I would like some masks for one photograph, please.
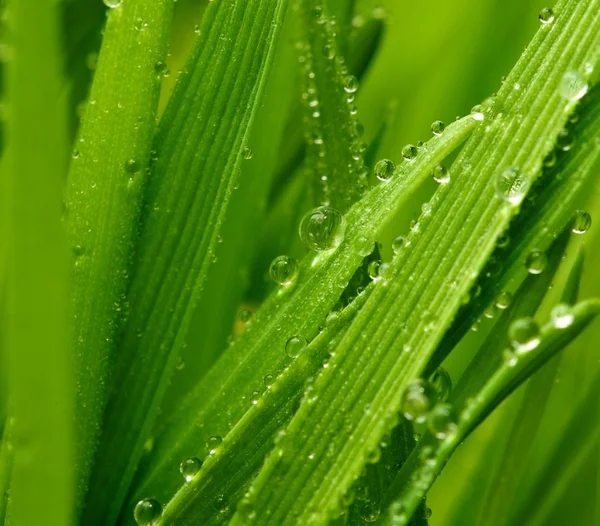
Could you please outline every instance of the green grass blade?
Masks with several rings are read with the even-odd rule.
[[[437,192],[428,210],[413,228],[404,245],[346,334],[328,368],[315,381],[315,404],[303,403],[287,428],[287,437],[269,457],[252,487],[251,506],[257,514],[256,524],[288,524],[306,521],[324,523],[343,507],[342,499],[383,436],[396,422],[402,394],[408,383],[420,374],[496,243],[497,239],[518,209],[495,184],[506,168],[517,166],[528,188],[541,167],[543,158],[552,147],[575,104],[558,93],[562,77],[569,70],[583,70],[585,64],[596,65],[599,51],[600,10],[596,0],[581,2],[560,2],[552,28],[542,27],[489,107],[483,110],[485,121],[474,133],[450,171],[454,182]],[[233,522],[239,524],[244,518],[237,515]]]
[[[250,407],[249,397],[253,391],[263,392],[265,375],[276,376],[290,362],[284,350],[287,340],[298,334],[310,341],[342,293],[345,286],[363,260],[365,249],[369,250],[378,235],[401,205],[431,172],[432,168],[461,143],[472,131],[474,122],[470,117],[452,124],[442,136],[432,138],[421,156],[413,162],[400,165],[394,177],[369,191],[345,216],[346,229],[343,240],[337,250],[308,255],[300,264],[299,278],[291,286],[278,288],[267,300],[247,325],[237,341],[224,353],[211,370],[199,383],[157,439],[149,464],[140,475],[140,487],[136,491],[137,496],[142,497],[155,494],[156,489],[167,490],[167,479],[173,493],[181,483],[177,467],[183,458],[193,456],[203,458],[206,453],[205,445],[210,436],[225,436]]]
[[[307,0],[300,5],[301,47],[300,52],[301,72],[304,84],[303,99],[305,110],[305,137],[307,144],[306,168],[308,173],[313,203],[330,205],[343,213],[358,199],[367,186],[367,173],[363,159],[363,149],[359,139],[360,122],[352,110],[358,80],[351,76],[339,51],[329,17],[320,0]]]
[[[172,0],[149,2],[129,0],[110,10],[89,101],[73,154],[65,196],[68,238],[74,253],[73,292],[73,311],[75,318],[73,345],[76,362],[77,402],[75,411],[77,440],[77,477],[80,502],[86,489],[99,436],[103,412],[107,397],[107,381],[115,348],[115,342],[126,308],[124,296],[128,285],[134,239],[137,231],[154,129],[160,87],[161,65],[165,59],[172,6]]]
[[[159,126],[154,143],[157,156],[146,198],[147,203],[143,229],[138,244],[135,270],[128,296],[129,316],[123,331],[104,422],[106,433],[99,452],[99,463],[91,486],[94,497],[89,504],[85,518],[86,524],[109,523],[117,518],[171,376],[175,369],[191,316],[196,305],[214,255],[225,213],[236,182],[251,123],[255,115],[271,64],[277,37],[287,5],[286,0],[239,0],[235,2],[215,2],[208,6],[199,35]]]
[[[10,431],[13,448],[12,471],[10,478],[10,523],[14,526],[41,524],[70,525],[73,519],[74,483],[74,444],[72,412],[74,386],[71,356],[69,352],[68,252],[60,219],[62,186],[66,170],[67,146],[66,109],[58,102],[64,81],[59,4],[51,1],[19,0],[11,3],[11,42],[15,57],[8,65],[8,131],[7,136],[8,188],[7,196],[8,215],[7,320],[6,329],[11,418],[15,419]]]
[[[12,474],[13,456],[14,449],[12,433],[12,428],[14,425],[14,419],[8,418],[4,426],[2,434],[2,441],[0,445],[0,524],[5,524],[10,496],[10,479]]]
[[[386,514],[383,524],[404,525],[418,505],[423,495],[429,488],[441,471],[448,459],[460,444],[508,395],[535,371],[578,336],[583,329],[600,313],[600,300],[588,300],[580,303],[572,308],[573,322],[568,328],[557,327],[553,321],[543,326],[540,332],[540,345],[528,353],[521,354],[516,363],[505,362],[488,381],[475,398],[463,408],[456,426],[456,430],[440,441],[428,434],[421,442],[402,469],[393,485],[389,489],[387,503],[396,495],[396,499]],[[399,515],[405,516],[403,520],[398,520]]]

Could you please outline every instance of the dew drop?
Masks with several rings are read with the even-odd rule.
[[[535,251],[530,252],[526,259],[526,267],[529,273],[534,275],[541,274],[544,270],[546,266],[547,262],[547,257],[545,253],[537,250],[533,250]]]
[[[165,63],[161,61],[159,61],[155,63],[154,68],[155,72],[159,75],[163,75],[167,67]]]
[[[336,52],[335,47],[331,44],[325,44],[323,48],[323,54],[328,60],[332,60],[336,57]]]
[[[108,7],[111,8],[115,8],[119,6],[121,4],[122,0],[104,0],[104,4]]]
[[[209,455],[213,455],[216,453],[217,449],[221,444],[223,442],[223,438],[219,436],[211,436],[207,441],[206,445]]]
[[[569,101],[576,101],[582,98],[588,92],[588,84],[584,75],[577,71],[573,70],[568,70],[563,76],[559,85],[559,92],[562,97]]]
[[[359,84],[358,80],[353,76],[349,75],[344,78],[343,84],[345,92],[350,94],[354,93],[358,90]]]
[[[273,375],[269,374],[267,374],[264,378],[264,384],[267,389],[270,389],[273,383],[274,379]]]
[[[411,161],[414,160],[418,153],[418,151],[417,147],[411,144],[407,144],[409,145],[404,146],[402,150],[402,154],[403,158],[407,161]]]
[[[502,291],[496,298],[495,303],[496,307],[499,309],[503,310],[508,308],[509,307],[512,300],[512,295],[510,292],[506,291]]]
[[[295,358],[299,356],[302,351],[306,348],[307,344],[307,340],[299,336],[294,336],[287,340],[285,347],[286,353],[290,358]]]
[[[521,353],[530,351],[536,348],[540,342],[539,328],[536,322],[529,316],[513,321],[509,327],[508,334],[512,345],[516,352]]]
[[[252,159],[253,153],[251,148],[247,146],[245,146],[242,151],[242,156],[245,160],[249,160]]]
[[[583,234],[587,232],[591,226],[592,222],[591,215],[587,212],[583,210],[577,210],[574,215],[572,221],[572,232],[578,234]]]
[[[289,285],[297,278],[299,270],[298,264],[296,260],[285,255],[283,255],[275,258],[270,266],[269,273],[271,279],[280,285]]]
[[[510,367],[514,367],[518,362],[518,358],[516,354],[513,350],[509,349],[505,349],[502,354],[502,359],[506,365]]]
[[[419,379],[409,384],[403,394],[401,406],[403,415],[409,420],[413,420],[418,423],[422,423],[426,421],[427,416],[436,403],[436,393],[434,388],[426,381]]]
[[[406,509],[402,503],[398,502],[394,502],[390,507],[391,525],[403,525],[407,522],[408,518],[407,514]]]
[[[150,499],[143,499],[136,504],[134,511],[134,519],[139,526],[154,526],[160,520],[162,513],[162,506],[157,500],[148,498]]]
[[[572,309],[569,305],[561,303],[557,305],[552,309],[551,314],[551,318],[553,325],[557,328],[567,328],[573,323],[574,319],[574,315]]]
[[[457,419],[452,406],[449,404],[440,404],[435,407],[428,416],[427,421],[428,427],[431,433],[439,439],[445,439],[456,431],[457,425]]]
[[[560,150],[564,151],[568,151],[572,148],[573,142],[572,136],[566,128],[560,130],[557,136],[556,145]]]
[[[501,198],[514,206],[519,205],[522,201],[526,193],[528,186],[527,178],[523,175],[517,166],[511,166],[505,168],[498,173],[496,177],[496,191]]]
[[[140,164],[137,160],[133,159],[129,159],[125,164],[125,169],[128,173],[132,174],[136,174],[140,172],[141,168]]]
[[[199,471],[202,466],[203,462],[196,457],[191,457],[182,461],[180,465],[180,473],[184,478],[186,482],[190,482],[195,476]]]
[[[450,394],[452,387],[452,381],[450,376],[448,372],[442,367],[438,367],[431,377],[431,386],[435,389],[438,398],[441,402],[445,402],[448,398]]]
[[[485,117],[482,105],[475,105],[471,110],[471,116],[474,120],[479,121],[483,121]]]
[[[367,268],[367,272],[370,278],[375,281],[379,279],[380,275],[379,270],[381,265],[381,261],[379,260],[374,260],[369,263]]]
[[[431,130],[434,135],[439,136],[443,133],[445,129],[445,124],[441,121],[438,120],[433,122],[431,126]]]
[[[432,176],[435,182],[442,184],[446,184],[450,182],[450,176],[448,171],[445,166],[440,164],[436,166],[433,170]]]
[[[317,251],[323,251],[333,249],[340,245],[343,238],[345,225],[343,216],[336,210],[327,206],[321,206],[307,213],[302,219],[299,230],[300,237],[303,243],[310,249]]]
[[[81,245],[75,245],[73,248],[73,252],[76,257],[80,257],[84,255],[85,253],[85,247],[84,247]]]
[[[374,170],[375,174],[378,179],[382,181],[386,181],[390,179],[393,175],[396,167],[393,161],[386,159],[382,159],[376,163]]]
[[[393,240],[392,245],[392,249],[394,253],[395,254],[399,253],[401,249],[404,244],[405,240],[404,236],[400,235]]]
[[[247,323],[251,320],[252,316],[252,311],[251,311],[247,309],[241,309],[239,312],[238,316],[238,320],[243,323]]]
[[[213,504],[216,510],[222,513],[226,512],[228,510],[229,502],[226,496],[222,494],[220,495],[219,495],[214,499]]]
[[[546,8],[542,8],[538,16],[539,19],[542,24],[551,24],[554,20],[555,18],[553,10],[550,8],[544,7]]]

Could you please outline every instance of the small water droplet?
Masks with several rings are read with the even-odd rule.
[[[574,319],[574,315],[572,309],[569,305],[561,303],[557,305],[552,309],[551,313],[551,317],[553,325],[557,328],[567,328],[573,323]]]
[[[122,0],[104,0],[104,4],[108,7],[111,8],[115,8],[119,6],[121,4]]]
[[[536,322],[530,317],[524,317],[511,323],[508,333],[511,343],[516,352],[521,353],[530,351],[536,348],[540,342],[539,328]]]
[[[475,105],[471,110],[471,116],[474,120],[479,121],[483,121],[485,118],[482,105]]]
[[[509,307],[512,300],[512,295],[510,292],[506,291],[502,291],[496,298],[495,303],[496,307],[503,310],[508,308]]]
[[[393,240],[392,245],[392,249],[394,253],[395,254],[399,253],[401,249],[404,244],[405,240],[404,236],[400,235]]]
[[[374,172],[377,178],[382,181],[386,181],[390,179],[393,175],[396,167],[393,161],[386,159],[382,159],[375,164]]]
[[[252,159],[253,153],[251,148],[247,146],[245,146],[242,151],[242,156],[245,160],[249,160]]]
[[[302,219],[299,230],[300,237],[304,244],[310,249],[317,251],[323,251],[332,249],[338,247],[343,239],[345,223],[342,215],[336,210],[327,206],[321,206],[307,213]]]
[[[436,166],[433,170],[432,176],[435,181],[440,184],[446,184],[450,182],[450,176],[448,171],[445,166],[440,164]]]
[[[329,43],[324,45],[323,50],[323,54],[328,60],[332,60],[336,57],[336,52],[335,47],[331,44]]]
[[[154,68],[155,72],[159,75],[163,75],[167,67],[165,63],[161,61],[157,61],[155,64]]]
[[[273,375],[269,374],[267,374],[264,378],[264,384],[267,389],[270,389],[273,383],[274,379]]]
[[[414,160],[418,153],[418,148],[411,144],[407,144],[409,145],[404,146],[402,150],[402,154],[403,158],[407,161],[411,161]]]
[[[367,272],[370,278],[375,281],[375,280],[379,279],[380,275],[379,274],[379,269],[381,265],[381,261],[379,260],[374,260],[369,263],[367,268]]]
[[[583,234],[587,232],[591,226],[592,220],[591,215],[587,212],[583,210],[578,210],[573,214],[572,225],[572,232],[578,234]]]
[[[294,282],[298,275],[299,269],[298,264],[296,260],[285,255],[283,255],[275,258],[270,266],[269,272],[271,279],[280,285],[288,285]]]
[[[514,206],[519,205],[522,201],[528,188],[528,181],[517,166],[511,166],[505,168],[498,173],[496,177],[496,189],[499,196],[504,200]]]
[[[180,465],[180,473],[184,478],[186,482],[190,482],[195,476],[198,472],[202,466],[203,462],[196,457],[191,457],[182,461]]]
[[[510,367],[514,367],[518,362],[518,357],[514,351],[510,349],[505,349],[502,354],[502,359],[506,365]]]
[[[153,526],[158,523],[162,514],[162,506],[157,500],[148,498],[140,501],[136,504],[134,511],[134,519],[139,526]]]
[[[431,433],[439,439],[444,439],[456,431],[457,427],[457,418],[452,406],[449,404],[439,404],[430,413],[427,418],[428,427]]]
[[[216,510],[222,513],[226,512],[228,510],[229,502],[226,496],[222,494],[220,495],[219,495],[214,499],[213,504]]]
[[[450,394],[452,387],[452,381],[450,376],[448,372],[442,367],[438,367],[431,377],[431,385],[435,390],[437,394],[438,398],[441,402],[445,402],[448,398]]]
[[[295,358],[299,356],[302,351],[306,348],[307,344],[307,340],[299,336],[294,336],[287,340],[285,347],[286,353],[290,358]]]
[[[547,257],[545,253],[537,250],[534,250],[527,255],[526,262],[526,267],[529,273],[534,275],[541,274],[544,270],[546,266],[547,262]]]
[[[253,314],[251,313],[253,312],[248,309],[241,309],[239,312],[238,316],[238,320],[243,323],[248,323],[251,319]]]
[[[209,455],[213,455],[216,453],[217,449],[221,444],[223,442],[223,438],[219,436],[211,436],[207,441],[206,445]]]
[[[545,7],[546,8],[542,8],[538,16],[539,19],[542,24],[551,24],[554,20],[555,18],[553,10],[551,8]]]
[[[563,76],[559,85],[559,92],[562,97],[569,101],[576,101],[582,98],[588,92],[588,84],[585,76],[580,72],[573,70],[568,70]]]
[[[359,84],[358,80],[353,76],[349,75],[344,78],[343,85],[346,93],[354,93],[358,90]]]
[[[133,159],[129,159],[125,164],[125,169],[128,173],[132,174],[136,174],[140,172],[141,168],[140,164],[137,160]]]
[[[441,121],[437,120],[432,123],[431,128],[432,133],[437,136],[442,135],[445,129],[445,124]]]
[[[436,403],[436,393],[434,388],[426,381],[420,379],[414,381],[408,385],[402,396],[402,412],[408,420],[413,420],[418,423],[422,423],[426,421],[427,416]]]

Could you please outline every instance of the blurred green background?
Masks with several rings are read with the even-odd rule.
[[[388,124],[377,156],[400,161],[402,145],[428,139],[432,120],[449,122],[495,92],[539,26],[537,15],[548,0],[357,0],[356,16],[366,20],[374,17],[385,21],[381,44],[361,83],[357,104],[367,143],[375,137],[384,121]],[[261,240],[232,249],[236,253],[220,254],[207,285],[214,290],[209,304],[201,304],[193,322],[185,356],[163,408],[164,415],[176,409],[178,398],[205,370],[225,347],[229,333],[213,322],[215,316],[229,318],[233,327],[239,304],[251,310],[264,292],[264,262],[276,254],[277,239],[270,239],[269,229],[259,229]],[[458,451],[431,492],[428,505],[433,509],[432,526],[494,524],[494,518],[484,516],[492,469],[482,458],[498,458],[511,428],[522,389],[513,395]],[[521,490],[534,480],[542,467],[577,457],[576,445],[554,450],[575,411],[590,391],[597,402],[576,432],[583,435],[599,429],[600,389],[594,381],[600,369],[600,325],[597,321],[567,350],[561,362],[559,375],[531,456],[523,469],[523,478],[515,482],[515,507]],[[85,96],[100,38],[99,31],[104,18],[102,0],[67,0],[66,35],[70,81],[64,94],[73,101],[73,131],[76,125],[77,107]],[[580,463],[573,464],[566,486],[554,500],[541,525],[599,525],[600,487],[600,448],[597,441]],[[177,0],[169,68],[172,74],[164,80],[163,106],[184,62],[207,0]],[[581,242],[586,245],[586,269],[581,290],[581,298],[600,294],[600,278],[594,270],[600,268],[600,237],[596,224]],[[260,144],[260,138],[287,107],[270,108],[268,96],[252,130],[254,157],[265,155],[277,159],[277,144]],[[426,185],[392,224],[382,242],[385,248],[392,238],[406,230],[408,222],[415,217],[434,187]],[[455,381],[487,329],[485,319],[479,331],[468,335],[446,365]],[[235,199],[251,199],[255,175],[249,167],[243,172],[238,195],[234,198],[231,214],[236,214]],[[597,184],[582,196],[581,204],[595,219],[600,216],[600,195]],[[289,105],[300,95],[299,83],[291,80],[286,93],[277,95],[278,105]],[[246,297],[228,296],[226,281],[241,279],[248,291]],[[293,44],[294,34],[284,33],[282,46]],[[271,203],[260,200],[268,213]],[[254,220],[261,226],[259,213]],[[552,479],[544,482],[550,488]]]

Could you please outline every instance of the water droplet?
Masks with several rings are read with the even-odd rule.
[[[410,161],[414,159],[417,156],[418,152],[418,148],[411,144],[407,144],[409,145],[404,146],[402,150],[402,155],[405,160]]]
[[[540,342],[539,328],[536,322],[530,317],[525,317],[512,322],[508,331],[509,338],[513,347],[517,352],[522,353],[530,351],[536,348]]]
[[[84,255],[85,253],[85,247],[84,247],[81,245],[75,245],[73,248],[73,252],[76,257],[80,257]]]
[[[251,148],[247,146],[245,146],[242,151],[242,156],[245,160],[249,160],[252,159],[253,153]]]
[[[471,110],[471,116],[474,120],[479,121],[483,121],[485,117],[482,105],[475,105]]]
[[[388,159],[382,159],[376,163],[374,170],[376,176],[379,180],[384,181],[389,180],[393,175],[396,168],[394,162]]]
[[[507,202],[515,206],[521,203],[525,195],[528,188],[528,182],[526,177],[521,172],[517,166],[510,166],[500,171],[497,175],[495,183],[497,192],[500,197]]]
[[[374,260],[369,263],[367,268],[367,272],[369,276],[372,280],[376,280],[380,277],[379,273],[379,269],[381,265],[381,261],[379,260]]]
[[[572,232],[578,234],[583,234],[587,232],[591,226],[592,220],[591,215],[587,212],[583,210],[578,210],[573,214],[572,225]]]
[[[156,62],[154,68],[155,72],[159,75],[163,75],[167,67],[165,63],[161,61],[157,61],[159,62]]]
[[[445,124],[441,121],[437,120],[432,123],[431,128],[432,133],[437,136],[442,135],[445,129]]]
[[[134,29],[137,31],[142,31],[146,29],[148,25],[147,23],[143,21],[144,20],[138,17],[134,22]]]
[[[510,367],[514,367],[518,362],[518,358],[515,352],[509,349],[505,349],[502,354],[502,358],[505,364]]]
[[[343,216],[336,210],[330,207],[325,206],[321,206],[306,214],[301,221],[299,232],[301,240],[309,248],[316,251],[323,251],[332,249],[337,247],[343,239],[345,225]]]
[[[140,163],[134,159],[129,159],[125,164],[125,169],[128,173],[132,174],[136,174],[140,172],[141,168]]]
[[[434,388],[426,381],[420,379],[414,381],[408,385],[402,396],[402,412],[408,420],[413,420],[418,423],[422,423],[426,421],[427,416],[436,403],[436,393]]]
[[[358,80],[353,76],[351,75],[347,75],[349,76],[346,76],[343,82],[344,89],[346,93],[354,93],[358,90],[359,84]]]
[[[269,272],[271,279],[280,285],[289,285],[297,278],[299,270],[298,264],[295,259],[283,255],[275,258],[270,266]]]
[[[239,312],[238,317],[239,321],[243,323],[247,323],[251,320],[252,316],[252,311],[251,311],[247,309],[241,309]]]
[[[512,295],[510,292],[506,291],[502,291],[496,298],[495,303],[496,307],[503,310],[509,307],[512,300]]]
[[[380,510],[378,506],[375,502],[369,501],[365,501],[360,503],[359,510],[359,514],[363,521],[370,523],[374,522],[378,519],[380,514]]]
[[[545,253],[537,250],[533,250],[535,251],[530,252],[526,259],[526,267],[529,273],[534,275],[541,274],[545,268],[547,263],[547,257]]]
[[[334,46],[333,45],[328,43],[324,45],[323,50],[323,54],[328,60],[332,60],[334,59],[336,55],[336,51]]]
[[[448,171],[445,166],[440,164],[436,166],[433,170],[432,176],[435,181],[440,184],[446,184],[450,182],[450,176]]]
[[[223,438],[219,436],[211,436],[207,441],[206,445],[209,455],[214,455],[216,452],[219,445],[223,442]]]
[[[115,8],[119,6],[121,4],[122,0],[104,0],[104,4],[108,7],[111,8]]]
[[[544,24],[550,24],[553,22],[555,18],[553,10],[550,8],[544,7],[546,8],[542,8],[540,12],[538,17],[541,23]]]
[[[569,101],[576,101],[582,98],[588,92],[588,84],[585,76],[579,72],[574,70],[568,70],[563,76],[559,85],[559,92],[562,97]]]
[[[435,390],[437,394],[438,398],[441,402],[445,402],[448,398],[450,394],[452,387],[452,381],[450,376],[448,372],[442,367],[438,367],[431,377],[431,385]]]
[[[286,353],[290,358],[294,358],[298,357],[301,352],[306,348],[307,344],[307,340],[299,336],[295,336],[287,340],[285,347]]]
[[[264,378],[264,384],[267,389],[270,389],[273,383],[274,379],[273,375],[269,374],[267,374]]]
[[[404,525],[408,521],[408,517],[406,509],[402,503],[398,502],[395,502],[390,505],[390,511],[391,521],[392,525]]]
[[[213,504],[216,510],[222,513],[226,512],[228,508],[229,504],[229,502],[226,496],[222,494],[220,495],[219,495],[214,499]]]
[[[156,499],[143,499],[136,504],[134,511],[134,519],[139,526],[153,526],[158,523],[162,514],[162,506]]]
[[[184,478],[186,482],[190,482],[195,476],[198,472],[202,466],[203,462],[196,457],[191,457],[182,461],[180,465],[180,473]]]
[[[439,439],[444,439],[456,431],[457,425],[457,418],[454,412],[453,407],[449,404],[440,404],[433,409],[428,416],[427,421],[430,432]]]
[[[393,240],[392,245],[392,249],[394,253],[395,254],[399,253],[401,249],[404,244],[405,239],[404,236],[400,235]]]
[[[567,328],[573,323],[574,319],[574,315],[572,309],[569,305],[561,303],[557,305],[552,309],[551,313],[551,317],[553,325],[557,328]]]

